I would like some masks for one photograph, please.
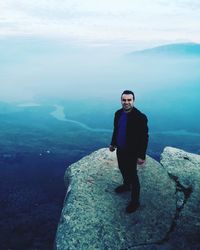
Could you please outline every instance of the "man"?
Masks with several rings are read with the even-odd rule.
[[[121,99],[122,109],[118,110],[115,114],[114,123],[114,127],[111,144],[108,149],[112,152],[117,148],[117,155],[118,165],[122,175],[123,179],[123,185],[118,186],[115,190],[118,194],[124,192],[131,190],[131,200],[126,208],[126,212],[131,213],[137,210],[140,204],[140,186],[139,179],[137,173],[137,164],[140,165],[144,164],[145,162],[146,151],[148,142],[148,134],[147,117],[137,109],[134,106],[135,97],[133,92],[129,90],[125,90],[121,95]]]

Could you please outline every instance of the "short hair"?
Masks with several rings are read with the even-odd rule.
[[[127,94],[125,95],[130,94],[133,96],[133,100],[135,100],[135,96],[133,92],[130,90],[124,90],[122,94],[121,93],[121,97],[122,99],[122,95]]]

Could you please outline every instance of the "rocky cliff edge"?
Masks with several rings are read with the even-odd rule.
[[[125,214],[125,208],[129,201],[130,197],[130,193],[118,194],[114,193],[114,188],[122,183],[121,175],[117,166],[116,155],[107,149],[101,149],[83,158],[69,167],[65,174],[65,183],[67,188],[67,192],[57,232],[55,243],[57,250],[80,250],[111,249],[115,250],[136,249],[140,250],[145,249],[151,250],[158,249],[181,249],[188,250],[200,249],[200,156],[186,152],[177,148],[166,147],[162,154],[160,163],[147,156],[147,160],[144,167],[137,167],[141,185],[141,206],[135,213],[129,214]]]

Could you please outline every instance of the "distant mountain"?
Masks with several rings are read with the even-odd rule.
[[[178,43],[176,44],[172,44],[164,45],[148,49],[137,51],[133,52],[128,54],[128,56],[150,55],[155,56],[171,56],[196,57],[200,57],[200,44],[194,43]]]

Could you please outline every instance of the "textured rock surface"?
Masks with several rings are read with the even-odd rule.
[[[175,249],[200,249],[200,156],[194,154],[188,153],[182,150],[169,147],[166,147],[163,152],[161,156],[161,164],[165,167],[169,174],[176,184],[176,197],[177,211],[176,216],[174,222],[174,228],[171,233],[169,243],[174,246]]]
[[[120,194],[114,193],[114,188],[122,182],[121,176],[117,166],[115,153],[111,153],[106,149],[101,149],[82,159],[68,168],[65,175],[65,183],[68,189],[58,229],[55,243],[58,250],[89,249],[111,249],[116,250],[135,249],[142,250],[167,249],[165,250],[176,249],[200,249],[200,243],[199,239],[200,231],[200,214],[199,210],[200,200],[200,156],[188,153],[178,149],[166,147],[162,155],[161,164],[149,157],[147,159],[145,167],[139,167],[138,171],[141,184],[141,206],[134,214],[125,214],[125,208],[130,198],[130,193]]]
[[[139,167],[139,173],[141,185],[141,207],[134,214],[125,214],[125,208],[130,198],[130,193],[123,194],[119,195],[114,192],[114,188],[122,182],[121,176],[117,166],[115,153],[111,153],[106,149],[101,149],[82,159],[68,168],[65,175],[65,182],[68,187],[68,192],[65,200],[60,222],[58,227],[56,239],[56,246],[58,250],[71,249],[160,249],[161,245],[165,249],[169,249],[169,246],[165,244],[168,240],[169,234],[174,223],[174,218],[176,214],[176,183],[168,175],[166,170],[157,162],[149,157],[147,157],[146,167]]]

